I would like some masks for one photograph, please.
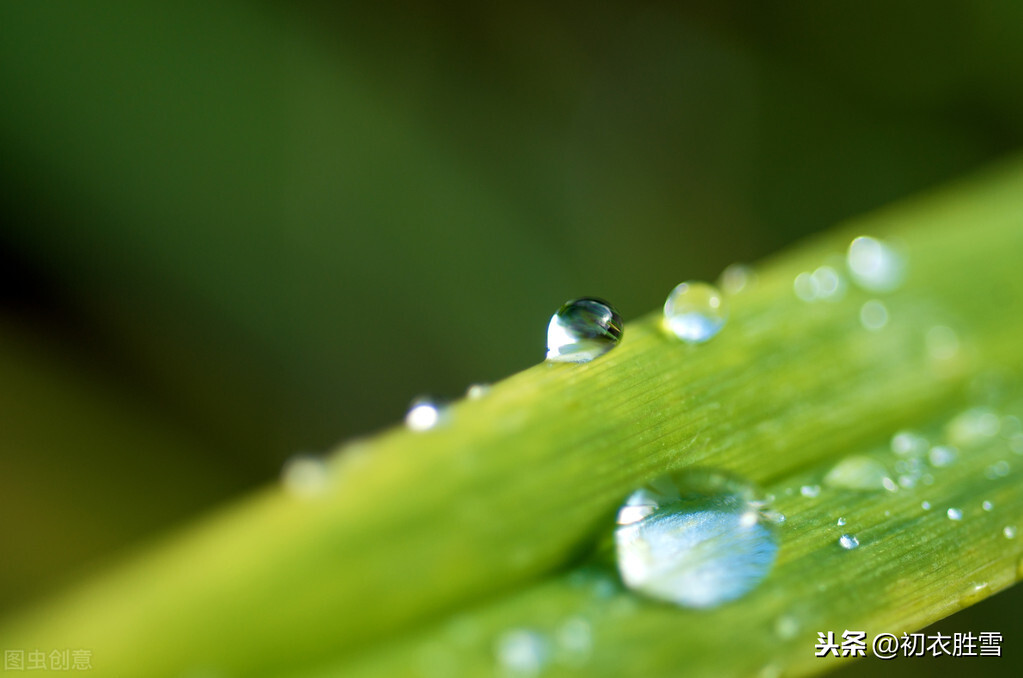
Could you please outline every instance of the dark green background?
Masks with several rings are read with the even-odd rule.
[[[275,477],[284,459],[395,423],[415,394],[458,397],[470,383],[495,380],[543,359],[546,320],[565,299],[591,294],[613,300],[627,321],[658,307],[674,283],[715,277],[730,261],[755,261],[816,230],[980,167],[1017,149],[1023,140],[1023,2],[576,3],[334,6],[329,3],[62,3],[1,1],[0,6],[0,425],[0,607],[22,602],[102,563],[118,549]]]

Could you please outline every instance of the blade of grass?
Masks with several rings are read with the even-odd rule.
[[[731,298],[731,320],[719,337],[701,347],[684,346],[661,333],[655,313],[628,324],[621,346],[590,365],[538,365],[495,385],[487,397],[452,406],[446,424],[421,434],[398,428],[340,450],[329,465],[329,488],[318,498],[306,501],[273,487],[154,546],[99,579],[9,621],[0,634],[5,647],[41,646],[93,648],[96,664],[114,675],[161,676],[205,666],[228,673],[270,675],[356,655],[439,615],[507,593],[576,559],[627,491],[654,475],[695,463],[730,470],[764,484],[832,460],[888,435],[898,426],[926,422],[969,401],[969,383],[996,367],[1014,379],[1022,358],[1018,339],[1023,331],[1023,281],[1018,274],[1018,255],[1023,249],[1023,164],[1018,161],[933,196],[905,203],[825,235],[759,267],[759,283]],[[852,288],[838,303],[805,304],[792,295],[793,277],[842,255],[851,237],[865,233],[898,240],[909,261],[909,276],[900,290],[884,299],[891,319],[882,332],[869,332],[859,325],[859,309],[870,296]],[[928,332],[937,325],[956,338],[958,350],[941,355],[927,349]],[[888,598],[869,611],[878,620],[890,612]],[[656,613],[666,620],[677,612],[663,609]],[[919,609],[948,608],[931,601]]]

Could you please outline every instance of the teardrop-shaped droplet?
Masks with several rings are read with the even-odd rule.
[[[547,336],[547,360],[554,362],[588,362],[606,353],[617,345],[623,333],[623,322],[617,311],[607,302],[593,298],[582,298],[566,302],[550,320]]]
[[[774,563],[778,548],[773,528],[764,515],[764,503],[749,484],[728,475],[711,471],[690,471],[661,477],[632,493],[619,510],[615,535],[618,568],[626,587],[651,597],[687,607],[710,608],[740,597],[756,587],[768,574]]]
[[[703,343],[714,337],[724,326],[728,315],[726,303],[722,294],[717,288],[707,283],[691,281],[678,284],[668,296],[664,306],[664,326],[681,340],[691,343]]]

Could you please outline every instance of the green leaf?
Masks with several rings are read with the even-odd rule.
[[[657,313],[627,324],[620,346],[591,364],[535,366],[494,386],[484,398],[454,403],[442,425],[422,433],[398,428],[341,448],[329,460],[327,489],[310,498],[274,486],[143,551],[104,576],[8,621],[0,633],[4,647],[89,647],[101,675],[167,676],[202,670],[245,675],[492,675],[496,647],[512,628],[534,633],[546,675],[712,675],[821,670],[832,665],[811,655],[817,631],[857,628],[872,633],[914,629],[1013,583],[1023,540],[1004,537],[1004,526],[1023,522],[1023,501],[1011,441],[997,436],[966,437],[949,423],[967,407],[990,407],[1007,433],[1023,412],[1016,389],[1023,356],[1023,281],[1018,272],[1023,243],[1023,164],[1017,161],[975,179],[846,225],[757,267],[758,282],[729,297],[731,319],[718,337],[703,346],[684,345],[661,331]],[[658,474],[691,466],[729,470],[767,487],[788,519],[780,528],[780,558],[773,573],[749,596],[714,610],[687,612],[618,590],[611,566],[593,555],[619,502],[632,489]],[[954,465],[929,468],[932,485],[868,492],[825,487],[816,499],[788,490],[820,482],[835,463],[857,454],[872,455],[896,473],[889,438],[906,426],[918,429],[933,443],[958,440],[962,450]],[[802,302],[792,293],[795,275],[828,264],[839,266],[850,239],[862,233],[884,238],[904,254],[909,268],[904,285],[889,295],[868,294],[852,286],[839,301]],[[877,297],[890,317],[878,332],[861,326],[861,305]],[[857,534],[862,546],[849,552],[836,543],[843,531]],[[948,506],[963,509],[960,522],[945,517]]]

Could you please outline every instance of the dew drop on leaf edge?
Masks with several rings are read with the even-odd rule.
[[[724,326],[728,316],[727,304],[721,292],[715,286],[699,281],[687,281],[676,286],[666,299],[663,312],[663,320],[665,328],[679,339],[687,343],[704,343],[718,334]]]
[[[603,355],[618,345],[624,330],[623,321],[615,308],[607,302],[596,298],[580,298],[565,302],[552,317],[548,325],[546,360],[550,362],[570,362],[581,363],[591,361]]]

